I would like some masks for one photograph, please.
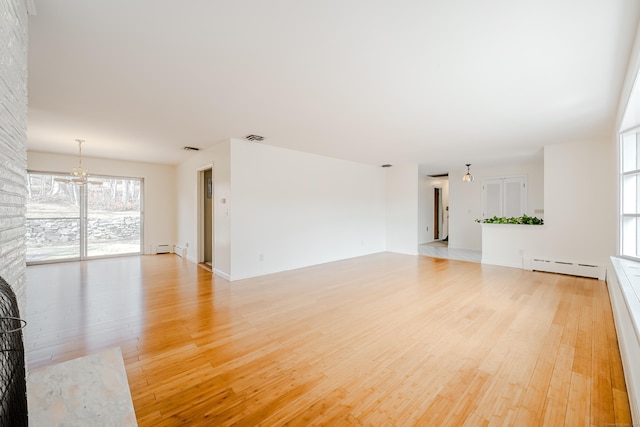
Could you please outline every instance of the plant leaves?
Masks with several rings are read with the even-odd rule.
[[[476,219],[475,222],[480,223],[505,224],[512,224],[535,225],[544,225],[544,220],[540,218],[535,217],[531,217],[525,214],[520,217],[499,217],[495,216],[491,218],[480,219]]]

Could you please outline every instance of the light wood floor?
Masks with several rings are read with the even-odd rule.
[[[489,425],[530,426],[623,426],[631,423],[623,375],[606,284],[597,280],[517,270],[458,261],[384,253],[231,283],[214,277],[208,271],[171,254],[28,267],[26,348],[30,370],[116,346],[122,348],[139,426],[218,425],[266,425],[480,426]]]

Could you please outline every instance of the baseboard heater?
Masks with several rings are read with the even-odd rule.
[[[530,270],[536,271],[556,273],[582,277],[595,278],[601,280],[605,280],[606,276],[606,267],[591,264],[568,261],[538,258],[532,258],[530,261]]]
[[[156,249],[155,253],[158,254],[167,254],[171,252],[171,249],[169,244],[160,244],[156,246]]]
[[[179,245],[175,245],[173,246],[174,252],[175,254],[181,257],[186,258],[187,253],[187,249],[186,248]]]

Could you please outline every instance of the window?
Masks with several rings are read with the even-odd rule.
[[[515,176],[513,177],[484,179],[482,187],[482,218],[503,217],[519,217],[526,213],[527,207],[526,176]]]
[[[621,218],[620,226],[621,230],[621,255],[637,258],[640,257],[640,186],[640,139],[636,130],[635,132],[626,133],[621,136]]]
[[[106,177],[91,177],[87,185],[79,186],[69,181],[68,175],[29,172],[28,177],[28,193],[26,223],[27,262],[31,263],[64,260],[76,260],[88,258],[142,253],[142,180],[134,178]]]

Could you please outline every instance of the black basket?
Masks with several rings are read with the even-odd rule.
[[[0,426],[22,427],[28,425],[25,365],[23,338],[22,330],[27,323],[20,318],[16,297],[11,287],[0,276]]]

